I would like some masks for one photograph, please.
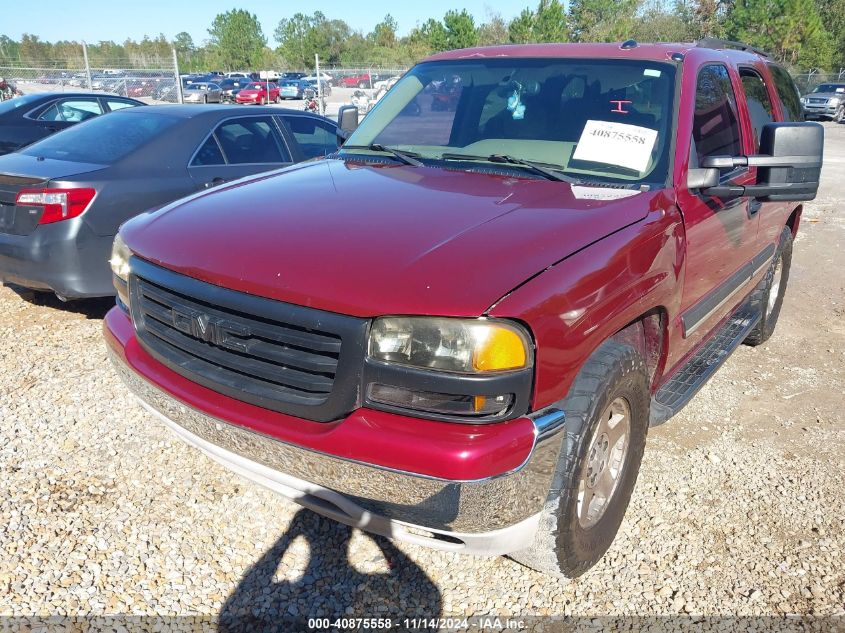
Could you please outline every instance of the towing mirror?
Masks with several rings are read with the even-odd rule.
[[[710,156],[702,160],[704,170],[689,170],[688,179],[693,177],[693,172],[744,167],[757,167],[757,182],[753,185],[704,186],[699,188],[707,195],[725,198],[748,196],[764,201],[803,201],[815,199],[818,189],[823,157],[824,130],[820,124],[808,122],[791,123],[769,123],[764,126],[761,135],[759,156]]]
[[[338,133],[339,143],[345,141],[357,129],[359,121],[359,115],[358,108],[353,105],[344,105],[340,107],[338,114]]]

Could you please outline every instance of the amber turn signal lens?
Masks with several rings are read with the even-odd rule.
[[[489,327],[484,340],[479,342],[474,351],[473,358],[473,366],[475,370],[484,372],[517,369],[525,367],[527,362],[527,354],[525,342],[521,336],[511,329],[503,327]]]

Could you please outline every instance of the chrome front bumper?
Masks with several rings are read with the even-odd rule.
[[[225,422],[182,403],[141,377],[110,349],[109,354],[119,375],[147,409],[158,415],[176,434],[227,467],[319,513],[349,525],[401,540],[409,541],[440,549],[478,554],[497,555],[524,549],[531,543],[551,484],[563,436],[564,414],[555,408],[535,415],[535,445],[527,461],[512,472],[481,480],[452,481],[384,468],[311,451]]]

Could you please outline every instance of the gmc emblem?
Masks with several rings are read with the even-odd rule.
[[[248,354],[248,343],[242,339],[250,336],[252,331],[247,327],[224,319],[220,319],[204,313],[188,309],[171,308],[171,319],[174,328],[183,333],[199,340],[224,348]]]

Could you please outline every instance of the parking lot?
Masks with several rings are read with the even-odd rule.
[[[840,182],[845,169],[845,125],[826,124],[825,168],[818,198],[805,206],[778,332],[768,343],[756,348],[742,347],[678,417],[650,431],[643,469],[618,538],[598,566],[576,581],[561,581],[529,570],[506,558],[472,558],[374,538],[317,516],[228,471],[182,443],[133,400],[108,364],[100,327],[110,300],[70,303],[8,287],[0,288],[0,466],[4,483],[0,493],[0,614],[26,616],[109,614],[198,615],[214,619],[240,615],[343,616],[531,615],[616,616],[668,614],[725,615],[845,614],[845,452],[845,196]],[[349,98],[352,89],[334,89],[330,102],[334,109]]]
[[[325,98],[326,106],[325,115],[331,118],[336,118],[340,105],[352,103],[352,96],[359,88],[332,87],[330,95]],[[92,92],[96,94],[105,94],[100,91],[90,91],[86,89],[67,85],[45,84],[34,82],[18,82],[17,86],[25,94],[32,94],[44,92]],[[305,101],[300,99],[286,99],[275,107],[289,108],[298,110],[303,109]],[[142,101],[153,105],[165,103],[149,97],[137,97]],[[375,97],[376,90],[370,89],[363,89],[364,93],[371,98]],[[236,105],[231,104],[235,107],[245,107]]]

